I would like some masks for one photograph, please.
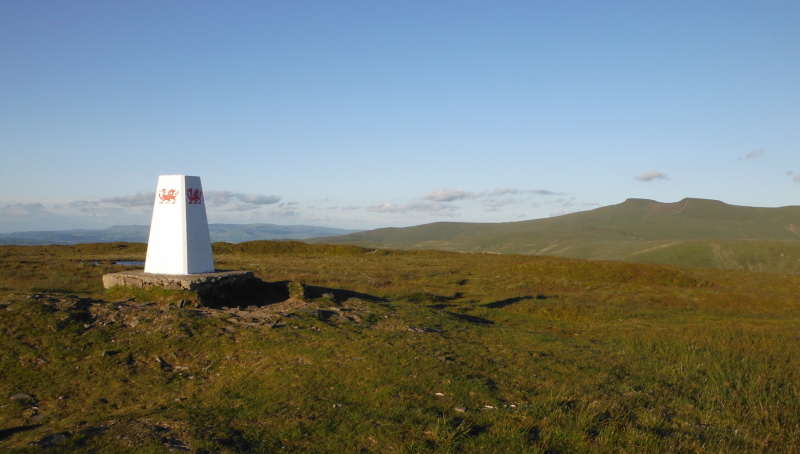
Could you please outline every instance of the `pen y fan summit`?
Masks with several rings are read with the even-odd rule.
[[[404,228],[386,228],[340,236],[310,240],[317,243],[342,243],[362,246],[404,249],[436,249],[461,252],[548,255],[587,259],[676,264],[734,269],[796,273],[800,272],[800,206],[769,208],[737,206],[714,200],[687,198],[672,204],[643,199],[629,199],[619,204],[551,218],[505,223],[470,223],[442,222]]]

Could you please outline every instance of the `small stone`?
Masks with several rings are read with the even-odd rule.
[[[441,396],[439,397],[445,396],[445,394],[440,392],[436,392],[435,395],[437,396]]]
[[[9,398],[12,400],[19,401],[27,400],[31,399],[31,395],[22,393],[17,394],[13,395]]]
[[[69,398],[70,397],[66,395],[62,395],[57,398],[60,400],[64,400]]]
[[[464,407],[454,407],[454,410],[457,412],[464,413],[466,412],[466,408]]]
[[[48,435],[31,444],[43,447],[48,447],[56,445],[61,443],[67,440],[69,433],[57,433],[55,434]]]
[[[338,402],[334,404],[333,405],[334,408],[340,407],[343,407],[347,405],[346,403]]]
[[[31,422],[37,424],[42,422],[46,417],[45,415],[41,414],[37,414],[33,416],[30,419]]]
[[[190,446],[186,443],[180,440],[174,439],[163,438],[162,441],[164,445],[168,450],[190,452],[191,450]]]

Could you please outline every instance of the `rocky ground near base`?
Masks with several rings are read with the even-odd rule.
[[[74,358],[53,358],[44,353],[34,357],[19,357],[27,368],[43,370],[53,361],[93,362],[98,357],[108,362],[106,367],[141,373],[165,373],[169,380],[185,380],[210,383],[220,378],[212,372],[212,360],[179,349],[154,355],[143,353],[137,343],[142,339],[160,338],[173,343],[189,342],[199,329],[233,337],[255,335],[265,330],[312,331],[355,329],[404,330],[419,333],[442,333],[437,327],[418,328],[394,317],[393,311],[377,298],[329,289],[295,285],[294,292],[300,294],[268,304],[210,307],[204,305],[197,299],[160,303],[132,298],[116,301],[86,298],[64,293],[32,293],[13,296],[0,303],[0,311],[8,313],[35,308],[56,322],[46,328],[53,332],[64,331],[78,338],[98,336],[109,342],[102,349],[73,352]],[[74,407],[77,401],[85,400],[87,409],[92,406],[115,406],[105,398],[90,397],[94,393],[78,389],[58,396],[56,400],[38,397],[34,391],[21,389],[0,405],[0,413],[13,413],[11,426],[0,427],[0,448],[3,442],[37,434],[28,444],[32,447],[47,449],[99,436],[114,439],[118,446],[137,447],[159,443],[169,451],[192,451],[191,438],[182,428],[180,421],[164,421],[123,417],[68,425],[68,431],[58,420],[58,409],[67,402]],[[242,361],[240,352],[234,352],[221,359],[232,364]],[[187,397],[179,396],[174,399],[177,404],[187,405]],[[300,364],[308,364],[308,360],[300,356],[295,359]],[[198,326],[191,321],[200,319],[208,321]],[[6,329],[5,335],[17,335],[12,330]],[[288,288],[292,283],[278,283]]]

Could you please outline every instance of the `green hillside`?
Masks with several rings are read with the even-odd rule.
[[[800,272],[800,206],[765,208],[734,206],[719,201],[688,198],[675,203],[664,203],[641,199],[629,199],[620,204],[552,218],[508,223],[436,223],[412,227],[379,229],[332,238],[320,238],[309,241],[316,243],[339,243],[363,246],[405,249],[436,249],[462,252],[517,253],[532,255],[550,255],[574,258],[692,265],[723,268],[795,273]]]

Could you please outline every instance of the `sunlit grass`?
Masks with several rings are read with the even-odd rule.
[[[281,327],[237,323],[232,311],[216,311],[211,318],[198,308],[196,295],[165,290],[102,289],[101,274],[125,268],[110,264],[115,260],[144,258],[142,245],[85,245],[73,247],[0,247],[0,430],[36,426],[0,438],[0,450],[36,450],[29,444],[49,433],[68,432],[71,437],[55,450],[106,452],[163,452],[168,439],[179,439],[198,452],[706,452],[796,452],[800,443],[799,276],[534,257],[395,251],[259,242],[239,245],[214,245],[217,268],[254,270],[266,282],[289,282],[289,296],[308,305],[280,314]],[[309,285],[364,294],[341,301],[307,291]],[[323,317],[319,311],[336,306],[359,316],[359,322]],[[7,400],[19,392],[34,396],[28,403]],[[173,303],[191,299],[185,308]]]

